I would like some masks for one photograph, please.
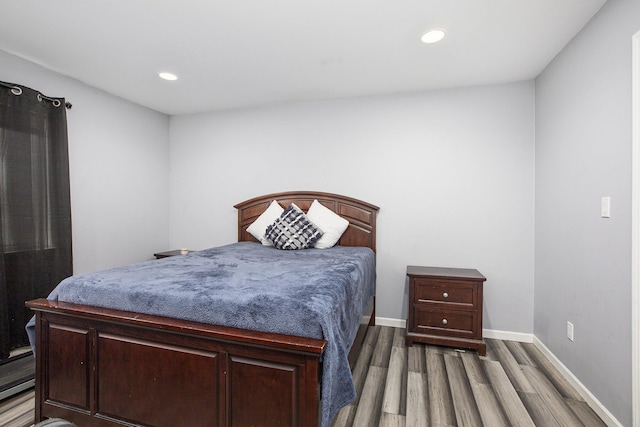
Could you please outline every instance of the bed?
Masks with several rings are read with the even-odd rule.
[[[354,330],[343,331],[332,322],[332,329],[325,330],[325,322],[320,322],[318,333],[290,334],[279,331],[281,321],[273,328],[263,328],[260,322],[249,328],[207,323],[190,319],[164,316],[146,308],[121,310],[90,303],[67,302],[49,297],[27,302],[27,306],[36,312],[33,330],[36,359],[36,422],[49,418],[62,418],[83,426],[235,426],[328,426],[340,406],[346,403],[344,394],[335,393],[343,400],[336,403],[333,397],[335,385],[326,382],[336,368],[336,342],[342,343],[351,365],[355,362],[367,327],[375,322],[375,296],[368,298],[357,313],[358,321]],[[257,197],[235,205],[238,215],[238,243],[232,247],[262,254],[264,249],[246,229],[276,200],[284,207],[294,203],[306,212],[315,200],[350,222],[335,248],[277,252],[304,255],[320,252],[326,257],[334,251],[357,251],[363,248],[376,252],[376,206],[345,196],[319,192],[284,192]],[[218,248],[167,260],[166,268],[184,264],[194,264],[217,257]],[[144,263],[147,270],[165,259]],[[198,310],[190,308],[182,311],[191,312]]]

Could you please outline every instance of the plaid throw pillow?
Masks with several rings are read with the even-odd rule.
[[[268,226],[265,233],[265,237],[272,242],[277,249],[293,250],[300,249],[305,249],[312,246],[322,236],[323,232],[314,223],[309,220],[301,209],[292,203],[272,224]]]

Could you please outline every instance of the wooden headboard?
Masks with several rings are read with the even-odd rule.
[[[294,203],[306,212],[315,199],[328,208],[349,221],[349,226],[337,244],[344,246],[359,246],[368,247],[376,251],[376,215],[379,208],[374,205],[352,198],[336,194],[320,192],[304,191],[292,191],[290,192],[274,193],[257,197],[237,204],[233,207],[238,208],[238,241],[257,241],[254,237],[246,231],[247,227],[256,220],[258,216],[262,214],[273,200],[277,200],[284,209],[292,203]]]

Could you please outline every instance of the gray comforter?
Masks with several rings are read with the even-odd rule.
[[[321,401],[322,425],[328,427],[339,409],[354,399],[355,391],[347,359],[347,355],[367,304],[375,292],[375,255],[369,248],[339,246],[329,249],[312,249],[293,251],[284,251],[248,241],[191,253],[184,256],[167,258],[91,273],[77,275],[64,280],[49,295],[48,299],[164,316],[247,329],[324,339],[328,342],[323,361],[322,396]],[[33,319],[26,328],[33,342],[34,332]]]

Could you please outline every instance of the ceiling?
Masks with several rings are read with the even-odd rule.
[[[0,49],[107,92],[167,114],[183,114],[289,102],[395,93],[518,81],[535,78],[553,58],[597,12],[606,0],[326,0],[320,1],[286,0],[0,0],[3,18],[0,27]],[[447,34],[441,42],[431,45],[420,42],[421,35],[430,28],[443,28]],[[156,76],[163,70],[179,75],[178,81],[165,81]]]

